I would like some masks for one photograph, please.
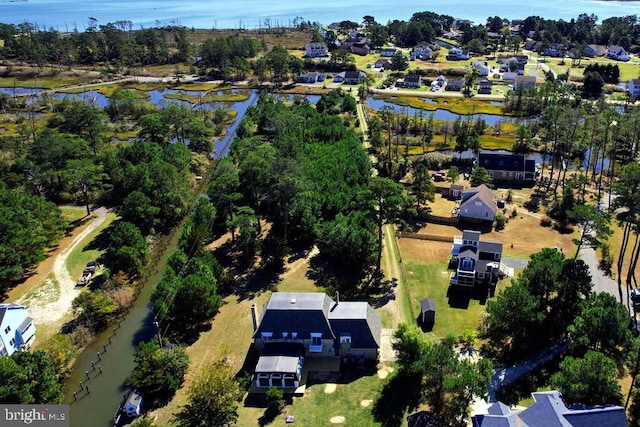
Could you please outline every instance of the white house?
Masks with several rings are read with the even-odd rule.
[[[400,51],[396,48],[382,48],[380,52],[380,56],[385,57],[392,57],[397,53]]]
[[[35,339],[35,333],[36,329],[32,319],[28,315],[26,307],[13,303],[7,304],[0,304],[0,356],[10,356],[16,351],[28,349]]]
[[[492,224],[495,218],[497,208],[493,198],[493,194],[490,189],[483,184],[462,192],[462,200],[459,209],[459,221]]]
[[[485,77],[489,75],[489,68],[486,61],[474,61],[471,66],[479,71],[479,76],[481,77]]]
[[[640,96],[640,79],[631,79],[628,86],[629,90],[629,94],[635,98],[639,98]]]
[[[455,47],[450,49],[446,57],[448,61],[449,60],[465,60],[469,59],[469,55],[468,52]]]
[[[625,61],[623,62],[629,61],[629,54],[623,47],[615,45],[612,45],[607,48],[607,52],[606,56],[612,59],[615,59],[621,61]]]
[[[419,42],[418,45],[413,48],[411,56],[415,59],[416,58],[424,60],[427,60],[431,58],[433,52],[432,50],[426,42]]]
[[[311,58],[328,56],[328,50],[327,45],[323,42],[314,42],[306,44],[305,49],[305,56]]]

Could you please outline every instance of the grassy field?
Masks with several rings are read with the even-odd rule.
[[[87,262],[98,259],[106,249],[106,247],[102,241],[105,236],[102,234],[117,217],[116,213],[109,213],[105,222],[94,231],[87,236],[69,255],[67,259],[67,268],[72,278],[76,278],[80,276]]]
[[[569,71],[570,78],[582,78],[584,72],[584,68],[590,64],[598,63],[599,64],[609,64],[618,65],[620,72],[620,81],[627,81],[638,78],[640,74],[638,67],[638,63],[634,61],[624,62],[614,60],[602,57],[597,58],[582,58],[580,66],[572,65],[572,61],[569,59],[565,59],[564,62],[559,58],[547,58],[546,63],[552,70],[558,74],[563,74]]]
[[[78,221],[86,216],[86,208],[78,206],[62,206],[60,208],[62,212],[63,217],[67,222],[72,223]]]

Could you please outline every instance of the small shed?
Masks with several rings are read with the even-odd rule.
[[[421,300],[421,320],[422,324],[434,324],[435,322],[436,308],[435,303],[433,299],[428,298]]]

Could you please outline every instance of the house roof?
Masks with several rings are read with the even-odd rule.
[[[259,359],[254,371],[256,373],[297,373],[300,358],[296,356],[261,356]]]
[[[342,301],[336,302],[324,293],[285,293],[277,292],[272,294],[269,302],[265,305],[259,325],[254,334],[254,338],[261,337],[262,332],[271,332],[276,336],[284,332],[296,332],[300,338],[307,338],[312,333],[322,333],[324,338],[331,338],[336,339],[342,333],[350,333],[353,347],[369,348],[380,347],[381,333],[382,328],[380,315],[366,302]]]
[[[33,319],[32,318],[27,316],[16,329],[22,333],[27,330],[28,327],[33,323]]]
[[[436,307],[435,302],[432,298],[428,298],[426,299],[422,299],[420,303],[421,305],[421,311],[422,313],[430,311],[435,312],[436,312]]]
[[[404,78],[405,83],[409,82],[418,83],[421,81],[421,76],[418,74],[409,74]]]
[[[483,184],[479,186],[468,190],[463,191],[463,201],[460,206],[460,217],[474,218],[493,221],[494,220],[497,207],[493,200],[493,195],[489,189]],[[484,205],[484,210],[480,212],[476,207],[477,202]],[[484,212],[486,215],[480,215]]]
[[[479,231],[471,230],[463,230],[462,240],[467,240],[480,241],[480,238],[481,234]]]
[[[341,301],[333,306],[329,313],[329,321],[336,337],[338,337],[343,333],[350,333],[352,345],[355,348],[371,348],[375,347],[379,348],[381,343],[381,316],[366,302],[361,302]]]
[[[7,312],[10,310],[15,309],[25,309],[26,312],[26,307],[15,303],[9,303],[7,304],[0,304],[0,325],[1,325]]]
[[[504,408],[493,405],[489,409],[489,414],[472,416],[473,425],[477,427],[509,427],[513,426],[526,427],[589,427],[593,426],[610,427],[627,427],[628,425],[624,409],[620,406],[589,407],[578,409],[568,408],[564,402],[561,394],[557,391],[542,392],[532,393],[535,403],[522,411],[505,412]]]
[[[496,402],[494,403],[488,407],[488,413],[491,415],[506,415],[511,413],[511,411],[509,407],[501,402]]]
[[[482,152],[478,156],[478,166],[490,170],[502,170],[518,172],[525,172],[525,158],[524,154]]]
[[[263,332],[270,332],[277,334],[284,332],[296,332],[302,337],[308,337],[310,333],[321,333],[326,337],[335,337],[328,321],[328,311],[335,302],[324,293],[285,293],[277,292],[272,294],[270,299],[263,310],[259,325],[254,334],[254,338],[260,337]]]
[[[361,76],[361,72],[359,71],[346,71],[345,74],[345,79],[359,79]]]

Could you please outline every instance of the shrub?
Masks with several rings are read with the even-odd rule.
[[[283,393],[282,389],[274,388],[269,388],[266,393],[267,413],[272,415],[276,415],[280,413],[284,407]]]
[[[516,218],[518,214],[516,209],[514,208],[512,212],[511,211],[511,216],[512,218]]]
[[[495,218],[495,224],[494,226],[496,231],[504,230],[507,219],[503,214],[497,214]]]
[[[540,225],[543,227],[549,227],[552,225],[552,221],[550,217],[546,216],[543,216],[540,221]]]
[[[443,345],[444,344],[451,347],[458,343],[458,335],[457,337],[455,333],[450,332],[444,337],[443,341]]]
[[[512,203],[513,199],[513,193],[511,189],[509,189],[507,194],[506,201],[508,203]]]

